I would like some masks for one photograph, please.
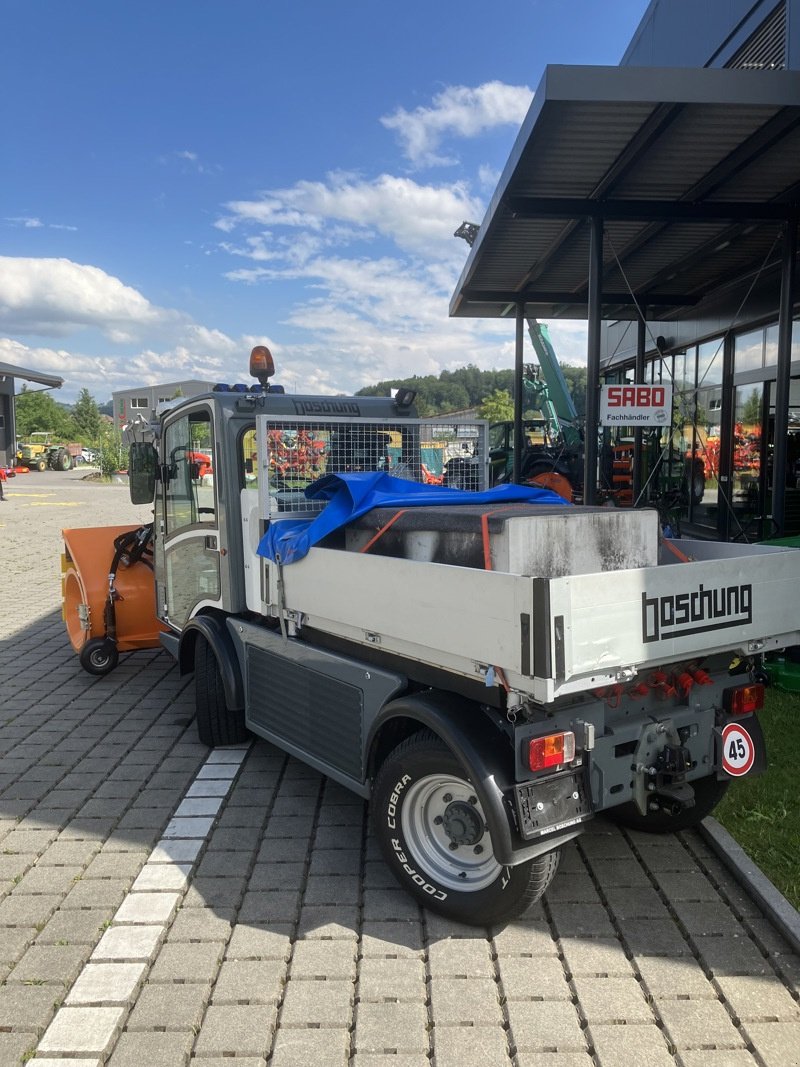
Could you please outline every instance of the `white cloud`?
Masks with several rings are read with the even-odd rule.
[[[434,97],[431,107],[418,107],[411,112],[399,106],[392,114],[380,118],[386,128],[396,131],[406,157],[416,165],[451,164],[456,161],[452,156],[438,154],[442,141],[449,136],[473,138],[490,129],[505,125],[520,125],[532,101],[532,90],[526,86],[511,86],[498,81],[492,81],[473,88],[464,86],[448,86]]]
[[[62,336],[82,327],[96,327],[117,343],[127,341],[142,331],[173,323],[181,318],[178,313],[152,305],[140,292],[99,268],[65,259],[13,257],[0,256],[0,327],[6,330],[56,336]]]
[[[197,152],[185,149],[172,152],[158,157],[158,162],[164,166],[178,164],[180,168],[186,172],[190,170],[202,175],[219,173],[222,169],[219,165],[206,163],[201,160]]]
[[[372,180],[355,179],[352,175],[331,174],[326,182],[301,181],[289,188],[266,191],[259,199],[234,201],[225,206],[231,214],[218,221],[217,227],[228,233],[242,223],[253,223],[272,228],[288,227],[318,236],[318,245],[361,239],[372,239],[376,234],[391,239],[401,249],[428,257],[445,254],[448,258],[454,249],[453,230],[464,218],[483,217],[481,201],[471,195],[465,182],[457,182],[446,185],[419,184],[408,178],[383,174]],[[250,249],[239,247],[235,253],[262,260],[274,256],[275,248],[271,233],[265,232]]]
[[[12,225],[30,229],[37,228],[41,228],[45,225],[38,217],[24,216],[19,216],[15,217],[7,217],[3,220]]]

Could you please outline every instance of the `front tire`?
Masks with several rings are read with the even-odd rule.
[[[195,646],[195,692],[197,729],[200,741],[210,747],[237,744],[247,741],[248,733],[245,724],[244,711],[240,709],[234,710],[228,708],[223,680],[215,654],[205,637],[198,635]]]
[[[662,834],[696,828],[704,818],[710,814],[723,798],[730,783],[730,780],[719,780],[712,776],[691,782],[695,795],[695,805],[690,808],[684,808],[673,814],[666,805],[642,815],[636,805],[630,802],[608,810],[602,813],[613,821],[628,828],[648,833]],[[654,794],[650,800],[658,803],[659,799],[658,794]]]
[[[542,896],[558,869],[559,851],[554,851],[513,867],[503,866],[496,861],[481,805],[464,771],[447,746],[432,732],[424,730],[403,741],[387,758],[376,776],[371,805],[373,822],[383,855],[398,882],[422,905],[459,922],[482,926],[503,923],[515,918]]]

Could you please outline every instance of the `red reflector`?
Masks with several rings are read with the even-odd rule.
[[[763,684],[755,683],[724,690],[724,707],[729,714],[735,716],[742,716],[759,710],[764,707],[765,688]]]
[[[528,763],[531,770],[536,771],[570,762],[575,758],[575,738],[574,733],[568,731],[532,739],[529,743]]]

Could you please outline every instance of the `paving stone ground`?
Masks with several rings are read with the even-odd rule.
[[[695,834],[658,838],[624,833],[601,821],[564,852],[560,871],[544,901],[506,928],[475,930],[422,911],[399,889],[378,855],[362,801],[265,743],[211,759],[194,732],[192,679],[182,679],[163,651],[123,655],[118,670],[104,679],[83,673],[65,638],[59,607],[59,528],[146,519],[148,510],[130,506],[125,487],[87,483],[77,473],[46,473],[11,480],[0,521],[0,1067],[32,1061],[40,1067],[80,1063],[116,1067],[306,1067],[513,1067],[668,1067],[788,1067],[800,1063],[800,961]]]

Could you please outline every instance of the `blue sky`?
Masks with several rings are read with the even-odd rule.
[[[4,146],[0,187],[0,360],[59,373],[67,380],[57,397],[70,403],[84,385],[101,401],[118,388],[190,378],[245,380],[249,347],[266,341],[276,354],[277,379],[292,391],[347,392],[382,379],[461,366],[506,367],[513,363],[513,329],[493,321],[448,319],[448,301],[469,249],[451,234],[462,220],[480,221],[546,63],[617,64],[646,7],[646,0],[517,0],[383,3],[378,0],[42,0],[5,0],[0,38],[0,112]],[[560,357],[574,364],[585,360],[585,332],[580,323],[555,323],[551,331]]]

